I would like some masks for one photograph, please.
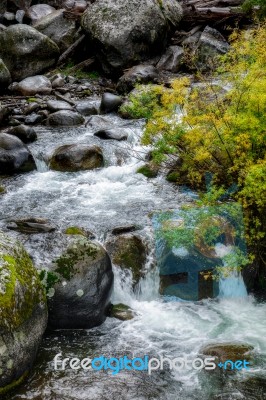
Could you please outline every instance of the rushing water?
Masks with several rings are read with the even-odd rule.
[[[25,384],[8,398],[14,400],[30,399],[39,400],[100,400],[104,399],[139,400],[149,399],[182,400],[202,399],[207,400],[250,399],[259,400],[266,399],[266,347],[265,330],[266,304],[259,304],[251,297],[246,296],[229,298],[228,294],[234,292],[236,287],[246,290],[238,276],[221,282],[221,292],[225,298],[195,302],[168,301],[158,295],[159,278],[157,269],[152,267],[154,257],[152,249],[147,265],[147,274],[136,291],[132,290],[130,275],[125,277],[119,269],[115,268],[115,284],[113,298],[114,303],[122,302],[129,305],[136,313],[135,319],[123,322],[108,318],[102,326],[88,331],[58,331],[47,334],[43,340],[34,370]],[[129,135],[128,142],[101,141],[93,136],[93,129],[83,128],[61,129],[38,129],[38,142],[30,146],[38,165],[38,171],[4,180],[8,191],[2,198],[0,227],[5,230],[9,219],[30,216],[48,218],[56,227],[58,232],[70,225],[77,225],[93,231],[100,241],[104,241],[115,226],[137,224],[152,243],[152,229],[149,214],[156,210],[176,208],[191,199],[179,192],[161,176],[148,180],[136,172],[147,150],[138,145],[144,121],[126,122],[115,116],[108,116],[110,123],[119,126],[124,125]],[[250,370],[224,376],[218,373],[190,371],[155,371],[149,376],[146,371],[122,371],[114,376],[110,372],[58,371],[53,370],[52,361],[57,352],[69,357],[125,356],[142,356],[146,354],[152,357],[164,356],[196,358],[203,345],[227,341],[248,343],[254,347],[254,362]],[[60,145],[77,142],[98,144],[103,148],[106,164],[102,170],[73,173],[61,173],[48,170],[46,161],[53,150]],[[54,248],[61,246],[57,234],[25,235],[11,232],[22,240],[38,266],[42,265],[53,256]]]

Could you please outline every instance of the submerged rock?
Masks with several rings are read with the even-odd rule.
[[[55,282],[48,289],[49,326],[58,329],[88,329],[100,325],[106,318],[107,311],[113,286],[113,273],[110,259],[104,248],[98,242],[93,242],[82,236],[78,236],[73,238],[70,244],[54,262],[47,275],[47,282]]]
[[[119,80],[117,86],[117,90],[122,93],[126,93],[130,91],[134,88],[136,84],[148,83],[152,83],[153,82],[158,78],[159,74],[158,70],[153,66],[151,65],[139,65],[134,67],[133,67],[126,72]]]
[[[51,169],[59,171],[68,172],[73,172],[81,170],[88,170],[103,167],[103,157],[101,149],[97,146],[89,146],[85,144],[73,144],[71,145],[65,145],[58,148],[53,154],[49,165]]]
[[[122,234],[111,239],[106,243],[107,250],[111,257],[113,263],[117,265],[123,269],[127,269],[131,272],[134,284],[138,283],[141,277],[143,277],[144,270],[147,259],[147,249],[145,244],[141,237],[137,236],[139,235],[128,233],[130,234]]]
[[[111,305],[109,311],[109,316],[120,320],[125,321],[133,319],[135,316],[135,314],[133,310],[128,306],[121,303],[117,304],[113,305]]]
[[[19,24],[17,25],[13,25],[2,31],[0,31],[0,56],[10,72],[13,80],[19,81],[27,77],[33,76],[43,72],[45,70],[53,65],[59,56],[59,47],[49,38],[42,34],[32,27],[24,24]]]
[[[0,353],[1,357],[0,374],[0,395],[13,388],[23,380],[27,375],[35,359],[36,353],[47,324],[47,310],[44,290],[42,286],[37,272],[33,265],[31,260],[23,247],[20,243],[0,232]]]
[[[172,26],[177,26],[182,16],[182,9],[177,0],[166,0],[162,1],[152,0],[141,1],[137,0],[132,0],[129,2],[122,0],[98,0],[89,7],[83,15],[81,23],[84,29],[95,42],[97,46],[98,57],[102,63],[104,69],[108,72],[116,70],[121,70],[126,67],[130,66],[138,61],[146,60],[153,54],[160,51],[164,46]]]
[[[35,162],[31,154],[25,144],[18,138],[12,135],[2,133],[0,136],[0,174],[7,174],[19,172],[27,172],[32,170],[36,168]]]
[[[36,140],[37,139],[37,135],[35,130],[31,127],[22,124],[8,130],[8,134],[13,135],[17,137],[24,143],[30,143]]]
[[[200,351],[202,355],[216,357],[218,361],[223,363],[228,360],[230,360],[234,362],[238,360],[250,359],[250,354],[253,349],[253,347],[247,344],[239,343],[232,343],[228,342],[230,343],[225,343],[211,344],[204,347]]]

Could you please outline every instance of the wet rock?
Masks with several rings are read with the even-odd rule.
[[[17,10],[16,15],[15,13],[15,18],[18,23],[21,24],[23,23],[23,20],[25,15],[25,11],[23,10]]]
[[[90,117],[86,124],[86,127],[88,127],[93,130],[96,130],[100,128],[103,129],[108,129],[114,127],[111,121],[105,117],[103,117],[99,115]]]
[[[23,79],[21,82],[17,83],[13,83],[10,88],[11,90],[16,92],[24,96],[33,96],[37,94],[50,94],[52,90],[52,86],[50,80],[46,77],[42,75],[36,75],[38,76],[34,76]]]
[[[143,166],[139,168],[138,167],[137,173],[143,174],[145,177],[149,178],[153,178],[157,177],[159,170],[159,166],[151,162],[149,163],[147,163]]]
[[[47,102],[47,106],[50,111],[55,112],[63,110],[73,110],[73,107],[68,103],[64,101],[54,100],[50,100]]]
[[[138,229],[138,227],[134,225],[127,225],[125,226],[119,226],[114,228],[111,233],[114,235],[120,235],[120,234],[132,232]]]
[[[150,65],[140,65],[133,67],[126,72],[119,80],[117,86],[117,90],[121,93],[126,93],[132,90],[136,84],[147,83],[151,83],[153,82],[157,79],[159,75],[158,71],[154,66]]]
[[[164,70],[169,71],[175,73],[179,71],[181,66],[182,66],[184,55],[184,51],[182,47],[180,46],[170,46],[166,51],[164,55],[162,56],[157,65],[158,70]]]
[[[65,78],[64,76],[60,74],[56,74],[55,76],[51,78],[52,86],[54,88],[62,88],[60,87],[64,86],[65,82]]]
[[[49,115],[48,119],[47,120],[47,125],[54,126],[75,126],[83,124],[85,121],[84,117],[78,113],[73,111],[65,110],[61,110]]]
[[[133,310],[128,306],[121,303],[113,305],[114,304],[112,304],[109,310],[109,315],[107,316],[118,319],[122,321],[125,321],[133,319],[135,316],[135,314]]]
[[[11,82],[11,76],[9,71],[1,58],[0,59],[0,91],[3,89],[7,88],[8,86]]]
[[[35,125],[41,123],[42,123],[43,119],[44,119],[42,115],[41,114],[33,113],[31,114],[26,116],[25,120],[25,124],[30,125]]]
[[[86,229],[81,227],[73,226],[71,226],[66,229],[64,233],[67,235],[80,235],[84,236],[89,239],[91,239],[91,240],[96,238],[95,234],[94,234]]]
[[[41,19],[35,23],[34,27],[40,32],[47,36],[57,44],[61,51],[64,51],[77,39],[76,34],[77,30],[76,28],[76,24],[74,19],[68,19],[64,17],[64,10],[57,10],[49,14]]]
[[[81,115],[85,116],[89,116],[98,114],[98,110],[95,105],[88,101],[83,101],[76,104],[76,109]]]
[[[122,104],[122,98],[119,96],[115,95],[111,93],[104,93],[101,100],[100,111],[103,114],[111,113],[112,112],[116,112],[121,104]]]
[[[10,72],[13,80],[18,81],[31,76],[37,75],[53,65],[56,61],[59,55],[59,47],[49,38],[42,34],[32,27],[22,24],[13,25],[2,31],[0,31],[0,56]]]
[[[127,134],[124,130],[123,128],[116,128],[114,129],[103,129],[98,131],[94,133],[94,136],[96,136],[102,139],[107,140],[115,140],[120,141],[127,140],[128,135]]]
[[[34,160],[31,154],[25,144],[18,138],[12,135],[1,133],[0,136],[0,174],[7,174],[19,172],[27,172],[32,170],[36,168]]]
[[[53,262],[53,266],[49,269],[50,277],[53,276],[55,284],[49,288],[48,295],[49,323],[50,327],[58,329],[88,329],[99,325],[104,322],[109,305],[113,284],[113,275],[111,261],[106,251],[99,243],[93,242],[82,236],[71,238],[71,243],[64,249],[59,257]]]
[[[10,220],[11,224],[10,224],[6,227],[11,230],[15,230],[20,232],[22,233],[31,234],[42,233],[51,232],[55,230],[54,226],[50,225],[48,220],[39,218],[23,218],[25,219],[14,220]]]
[[[249,354],[253,351],[253,347],[247,344],[239,343],[232,343],[225,343],[211,344],[206,346],[201,349],[200,353],[203,355],[216,357],[218,362],[224,363],[225,361],[230,360],[234,362],[238,360],[249,360],[251,355]]]
[[[134,285],[138,283],[141,277],[143,277],[143,273],[147,259],[147,249],[145,244],[141,237],[137,236],[139,235],[128,233],[130,234],[122,234],[111,239],[106,243],[106,248],[111,258],[112,262],[122,268],[130,271],[132,275]]]
[[[148,0],[144,1],[134,0],[127,2],[123,0],[98,0],[89,7],[83,15],[81,23],[84,29],[97,44],[98,56],[102,63],[104,69],[108,72],[115,70],[121,70],[126,67],[130,66],[138,60],[146,60],[154,53],[160,51],[165,45],[171,26],[177,26],[182,16],[182,10],[179,4],[176,0],[165,0],[161,2],[154,0]]]
[[[33,364],[43,334],[46,328],[47,320],[47,311],[45,294],[37,272],[33,265],[31,260],[25,250],[20,243],[0,232],[0,343],[1,363],[0,386],[0,395],[2,395],[7,391],[12,389],[20,383],[25,378]]]
[[[24,143],[29,143],[34,141],[37,139],[37,135],[35,130],[33,128],[22,124],[12,128],[7,132],[8,134],[13,135],[17,137]]]
[[[225,39],[220,32],[215,29],[211,28],[207,26],[202,33],[199,40],[197,47],[197,61],[198,67],[204,70],[211,68],[213,68],[214,63],[217,56],[224,54],[229,51],[229,45]]]
[[[26,15],[27,17],[31,22],[34,27],[35,22],[36,23],[41,19],[54,12],[55,10],[56,12],[55,8],[47,4],[35,4],[29,8]]]
[[[71,145],[65,145],[58,148],[53,154],[49,165],[51,169],[59,171],[68,172],[73,172],[81,170],[89,170],[102,167],[103,165],[103,157],[101,149],[97,146],[89,146],[85,144],[75,144]]]

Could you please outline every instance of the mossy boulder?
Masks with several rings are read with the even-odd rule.
[[[124,304],[121,303],[113,305],[114,304],[112,304],[109,310],[109,316],[120,320],[125,321],[133,319],[135,315],[132,309],[128,306]]]
[[[27,77],[37,75],[53,65],[59,56],[59,48],[51,39],[39,32],[34,28],[24,24],[10,25],[8,28],[0,32],[0,56],[8,69],[9,70],[13,80],[19,81]]]
[[[143,239],[139,235],[135,234],[122,234],[109,240],[106,245],[107,250],[111,257],[113,263],[123,269],[129,270],[131,272],[133,280],[133,284],[137,284],[141,278],[144,274],[145,265],[147,260],[147,247]]]
[[[102,151],[98,146],[91,146],[84,144],[72,144],[70,145],[64,145],[55,150],[51,158],[49,166],[53,170],[65,172],[75,172],[81,170],[89,170],[97,168],[102,167],[104,162]]]
[[[161,51],[165,45],[172,27],[177,26],[182,16],[182,9],[177,0],[148,0],[144,1],[134,0],[129,1],[119,0],[98,0],[88,7],[82,17],[81,24],[88,35],[97,45],[97,55],[101,62],[105,72],[121,71],[125,68],[143,60],[147,60],[153,55]]]
[[[11,389],[23,380],[29,371],[33,364],[39,344],[46,327],[47,321],[47,314],[46,299],[44,289],[41,283],[36,269],[35,269],[29,256],[21,244],[14,239],[9,237],[0,231],[0,356],[0,395]]]
[[[157,166],[156,164],[149,162],[151,163],[146,163],[146,164],[142,166],[137,169],[137,173],[143,174],[145,177],[149,178],[153,178],[157,177],[159,170],[158,164]]]
[[[98,242],[89,240],[83,236],[79,235],[69,238],[69,244],[63,249],[61,254],[54,260],[48,271],[44,271],[41,273],[43,281],[46,285],[48,294],[49,324],[50,328],[63,329],[88,329],[99,325],[104,322],[109,304],[113,286],[113,275],[111,261],[106,251]]]
[[[0,59],[0,91],[8,86],[11,82],[11,76],[9,71],[1,58]]]

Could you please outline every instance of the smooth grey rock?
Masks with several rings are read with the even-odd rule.
[[[42,34],[32,27],[23,24],[9,26],[6,30],[0,31],[0,56],[10,72],[13,80],[19,81],[27,77],[37,75],[53,65],[59,56],[59,47],[49,38]]]
[[[73,107],[68,103],[64,101],[54,100],[50,100],[47,102],[47,106],[50,111],[54,112],[62,110],[73,110]]]
[[[36,23],[41,19],[54,12],[55,10],[56,12],[55,8],[47,4],[35,4],[29,8],[26,15],[30,19],[33,26]]]
[[[76,28],[76,24],[74,19],[68,19],[64,17],[64,10],[57,10],[49,14],[36,22],[34,26],[37,30],[47,36],[56,43],[59,47],[61,51],[64,51],[77,39],[76,34],[77,30]]]
[[[38,348],[47,325],[47,309],[44,289],[40,281],[37,271],[34,267],[30,258],[23,247],[19,242],[0,231],[0,343],[1,363],[0,386],[0,393],[13,389],[28,373],[34,362]]]
[[[164,55],[162,56],[157,65],[158,70],[164,70],[169,71],[174,73],[178,72],[183,62],[184,55],[184,51],[182,47],[180,46],[170,46],[166,51]]]
[[[10,89],[17,92],[24,96],[33,96],[37,94],[50,94],[52,90],[52,86],[50,80],[46,77],[42,75],[39,75],[30,77],[24,79],[18,83],[12,85]]]
[[[132,90],[135,86],[137,84],[151,83],[153,82],[158,78],[159,74],[158,70],[153,66],[151,65],[139,65],[134,67],[133,67],[126,72],[119,80],[117,86],[117,88],[118,92],[122,93],[126,93]]]
[[[59,280],[53,287],[48,296],[49,322],[50,327],[58,329],[86,329],[95,327],[103,323],[106,318],[107,310],[110,303],[110,298],[113,287],[113,275],[111,262],[106,250],[99,243],[89,240],[83,236],[76,236],[71,238],[71,242],[58,258],[54,260],[50,270]]]
[[[32,170],[36,168],[36,166],[33,158],[27,147],[25,145],[20,139],[12,135],[1,133],[0,136],[0,174],[7,174],[19,172],[27,172]]]
[[[108,113],[117,111],[119,107],[122,103],[122,98],[119,96],[115,95],[111,93],[104,93],[101,100],[100,111],[102,114],[106,114]]]
[[[31,125],[35,125],[41,123],[43,120],[43,116],[39,114],[35,113],[30,113],[32,114],[27,115],[25,119],[25,124]]]
[[[85,116],[89,116],[98,114],[98,110],[95,105],[88,101],[83,101],[76,104],[76,109],[81,115]]]
[[[37,135],[35,130],[33,128],[22,124],[22,125],[17,126],[12,128],[8,130],[8,134],[13,135],[17,137],[24,143],[29,143],[34,141],[37,139]]]
[[[49,116],[47,120],[47,125],[54,126],[75,126],[83,124],[85,121],[84,117],[78,113],[73,111],[67,110],[61,110],[49,115]]]
[[[94,136],[96,136],[102,139],[107,140],[113,139],[118,141],[127,140],[128,135],[127,134],[124,130],[123,128],[115,128],[113,129],[103,129],[98,131],[94,133]]]
[[[102,167],[104,162],[103,155],[101,149],[97,146],[90,146],[86,144],[74,144],[70,145],[64,145],[55,150],[50,160],[49,167],[54,170],[65,172],[74,172],[82,170],[89,170],[97,168]]]
[[[181,19],[182,15],[182,9],[177,0],[165,0],[161,1],[153,0],[147,0],[143,1],[135,0],[128,1],[122,0],[98,0],[88,7],[83,16],[81,22],[84,29],[95,42],[97,45],[97,55],[100,60],[105,71],[110,72],[117,70],[121,71],[124,68],[130,66],[138,61],[147,60],[153,54],[161,51],[165,45],[172,26],[176,27]]]

